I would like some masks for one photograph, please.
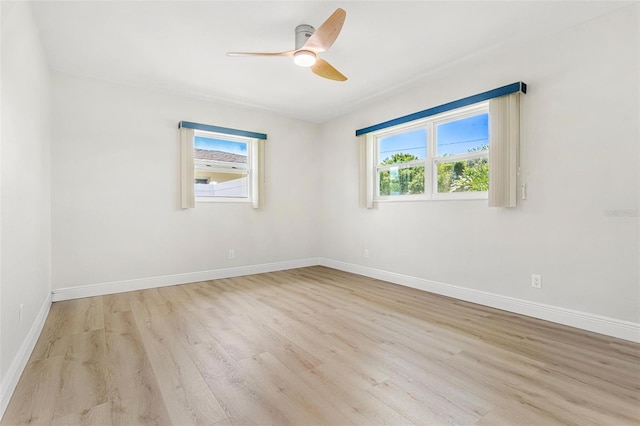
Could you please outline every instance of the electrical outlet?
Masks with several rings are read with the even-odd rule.
[[[231,259],[233,259],[235,256],[235,251],[232,249],[230,249],[228,254],[228,258]]]
[[[534,288],[541,288],[542,284],[542,280],[541,275],[537,274],[532,274],[531,277],[531,286]]]
[[[370,249],[364,249],[364,256],[365,258],[369,258],[370,255],[369,250]]]

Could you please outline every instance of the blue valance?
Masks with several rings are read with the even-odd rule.
[[[197,123],[185,121],[180,121],[178,128],[188,128],[205,131],[214,132],[223,134],[266,140],[268,136],[265,134],[242,130],[235,129],[216,126]]]
[[[525,83],[521,82],[517,82],[505,86],[474,95],[438,106],[380,123],[362,129],[356,130],[356,136],[358,136],[409,122],[451,110],[474,104],[480,102],[518,92],[526,93],[527,87]]]

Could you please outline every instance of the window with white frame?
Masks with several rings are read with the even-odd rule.
[[[180,206],[184,209],[194,208],[197,202],[249,202],[255,209],[260,207],[261,163],[261,154],[267,134],[184,121],[180,121],[178,126],[180,130],[181,194]]]
[[[225,199],[249,200],[250,194],[251,154],[251,139],[242,137],[219,134],[197,130],[194,139],[194,193],[197,201],[209,201],[213,199]]]
[[[373,133],[374,190],[374,200],[381,201],[427,199],[486,199],[488,195],[489,169],[489,110],[488,101],[475,104],[379,131]]]

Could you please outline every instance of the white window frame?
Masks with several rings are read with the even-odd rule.
[[[194,175],[197,170],[203,170],[227,173],[239,170],[246,171],[247,179],[247,197],[221,197],[217,196],[207,197],[195,197],[195,203],[252,203],[256,196],[255,192],[257,188],[257,179],[253,178],[258,174],[257,148],[258,140],[254,138],[239,136],[201,130],[195,130],[194,135],[194,151],[195,149],[195,137],[201,137],[212,138],[234,142],[246,143],[247,149],[247,164],[213,161],[206,161],[194,159]],[[206,169],[202,168],[198,169],[198,166],[208,165],[214,166]],[[193,183],[195,186],[195,179]]]
[[[488,200],[488,191],[437,193],[437,164],[481,158],[488,158],[489,152],[488,150],[452,155],[444,157],[437,155],[437,125],[459,120],[480,114],[489,113],[489,100],[478,103],[400,125],[373,132],[373,164],[369,164],[374,173],[373,186],[373,201],[379,202],[446,200]],[[387,137],[412,131],[418,129],[426,129],[427,140],[426,147],[427,153],[424,159],[393,165],[380,166],[379,151],[380,140]],[[424,166],[425,170],[424,174],[425,180],[424,184],[425,192],[421,194],[399,195],[380,195],[380,172],[395,167],[402,168]]]

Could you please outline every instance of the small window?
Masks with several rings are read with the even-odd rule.
[[[489,165],[488,161],[489,139],[489,124],[488,101],[409,123],[397,128],[386,129],[374,134],[375,199],[379,201],[429,199],[455,199],[488,198]]]
[[[226,199],[249,200],[250,188],[251,140],[247,138],[197,131],[194,140],[194,161],[195,193],[196,201],[208,201]]]

